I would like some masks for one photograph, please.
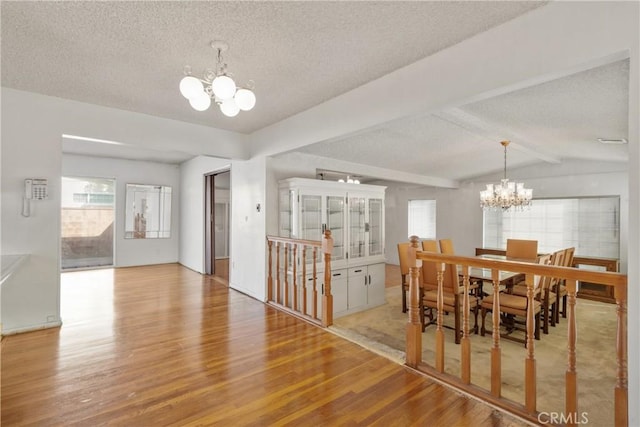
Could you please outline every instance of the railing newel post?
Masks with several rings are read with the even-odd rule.
[[[571,426],[576,425],[575,420],[577,413],[578,406],[577,401],[578,397],[577,382],[576,357],[577,332],[576,315],[576,294],[577,284],[576,280],[566,280],[567,300],[567,307],[568,311],[567,318],[567,337],[568,345],[567,369],[565,377],[566,390],[565,405],[566,414],[574,415],[566,426]]]
[[[493,299],[492,312],[492,335],[493,343],[491,351],[491,394],[496,397],[501,397],[501,359],[500,336],[500,307],[499,270],[492,268]]]
[[[422,346],[422,327],[420,318],[422,306],[420,299],[421,291],[420,293],[419,273],[422,262],[415,257],[418,250],[418,236],[410,236],[410,245],[407,249],[409,252],[408,261],[409,259],[409,307],[406,328],[406,365],[416,368],[421,362]]]
[[[627,291],[626,287],[616,286],[614,290],[614,294],[616,301],[617,329],[616,351],[617,353],[617,368],[615,394],[615,427],[626,427],[628,424],[628,383],[627,360]]]
[[[273,301],[273,288],[272,265],[272,254],[273,242],[267,238],[268,246],[268,270],[267,297],[267,301]]]
[[[526,274],[525,278],[527,297],[526,339],[527,355],[525,362],[525,401],[527,410],[533,414],[536,410],[536,363],[534,351],[535,347],[534,340],[534,330],[538,330],[540,324],[535,319],[534,295],[535,277],[533,274]]]
[[[469,272],[469,265],[461,265],[461,271],[463,278],[463,329],[461,341],[461,379],[466,384],[471,384],[471,346],[469,334],[469,322],[470,302],[469,287],[470,289]],[[476,311],[477,309],[477,303],[476,305]]]
[[[322,325],[325,327],[329,326],[333,324],[333,296],[331,293],[331,259],[333,251],[333,240],[330,230],[325,230],[324,234],[324,238],[322,241],[322,250],[324,254],[324,291],[323,300],[322,321]]]

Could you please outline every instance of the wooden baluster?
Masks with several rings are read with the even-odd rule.
[[[470,310],[469,289],[470,285],[469,280],[469,266],[463,264],[462,268],[464,293],[463,294],[463,333],[461,341],[461,375],[462,381],[466,384],[470,384],[471,380],[471,345],[469,335],[469,314]]]
[[[491,394],[496,397],[501,397],[501,359],[500,336],[500,306],[499,297],[500,293],[499,286],[499,271],[492,268],[493,297],[492,316],[493,327],[492,332],[493,345],[491,351]]]
[[[615,427],[628,426],[628,383],[627,360],[627,287],[619,285],[615,287],[614,294],[616,300],[617,326],[617,368],[615,394]]]
[[[331,293],[331,260],[333,249],[333,241],[330,230],[325,230],[324,237],[322,244],[322,248],[324,255],[324,289],[323,302],[322,325],[324,327],[332,326],[333,312],[333,297]]]
[[[409,253],[408,259],[409,265],[409,300],[408,321],[406,325],[406,362],[408,366],[416,368],[421,363],[422,345],[422,326],[420,317],[422,304],[420,300],[420,292],[419,271],[422,261],[416,259],[416,253],[418,250],[418,236],[410,236],[411,243],[408,249]]]
[[[566,279],[567,299],[567,325],[568,329],[567,333],[568,363],[565,379],[566,388],[565,409],[565,413],[570,419],[566,426],[575,426],[576,424],[578,391],[577,390],[576,352],[577,334],[576,315],[575,311],[576,301],[576,289],[577,287],[576,280]]]
[[[444,371],[444,358],[445,354],[444,341],[443,320],[444,304],[443,285],[446,263],[437,263],[437,283],[438,287],[437,292],[437,322],[435,335],[436,339],[436,351],[435,360],[436,370],[442,374]]]
[[[267,301],[273,301],[273,291],[272,286],[273,288],[272,266],[272,253],[273,241],[269,240],[268,241],[268,282],[267,297]]]
[[[285,244],[284,249],[284,301],[283,303],[285,307],[289,307],[289,293],[288,270],[288,262],[289,244]]]
[[[313,246],[313,276],[312,280],[313,286],[313,297],[312,295],[313,303],[312,310],[314,319],[318,319],[317,306],[318,301],[317,288],[317,247]]]
[[[293,262],[293,310],[296,311],[298,310],[298,297],[297,274],[297,254],[298,244],[294,244],[293,247],[292,264]]]
[[[536,409],[536,364],[534,352],[534,330],[540,326],[535,324],[534,305],[534,285],[535,277],[532,273],[525,276],[525,281],[527,289],[527,308],[526,329],[527,339],[526,343],[527,351],[527,356],[525,362],[525,405],[528,411],[533,414]]]
[[[276,303],[280,304],[281,302],[281,286],[280,263],[280,242],[276,242]]]
[[[301,258],[302,266],[302,311],[304,315],[307,315],[307,295],[306,272],[306,250],[307,248],[305,244],[302,247],[302,260]]]

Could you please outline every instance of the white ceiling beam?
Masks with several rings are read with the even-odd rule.
[[[632,2],[550,2],[550,3],[387,75],[249,135],[250,155],[273,155],[334,138],[407,116],[437,112],[536,84],[593,67],[603,62],[623,59],[629,55],[629,48],[637,37],[637,6]]]
[[[530,156],[547,162],[557,164],[561,163],[561,158],[551,154],[545,150],[541,149],[539,145],[522,135],[482,119],[459,108],[454,107],[439,112],[433,115],[440,118],[475,134],[496,142],[507,140],[511,142],[509,147],[525,153]]]

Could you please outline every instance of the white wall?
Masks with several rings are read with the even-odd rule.
[[[205,273],[204,255],[205,235],[204,209],[205,197],[204,185],[206,181],[203,175],[229,169],[231,160],[203,156],[199,156],[180,165],[180,212],[181,220],[180,224],[179,263],[199,273]]]
[[[2,254],[30,254],[29,260],[21,266],[18,272],[1,286],[1,295],[3,334],[60,325],[59,304],[59,264],[61,148],[61,133],[60,124],[43,105],[23,101],[2,90],[2,127],[1,192],[2,196],[1,217]],[[27,218],[21,216],[24,178],[47,178],[49,183],[49,199],[32,202],[31,216]],[[37,126],[33,121],[37,117]]]
[[[231,237],[230,286],[263,302],[266,298],[266,241],[265,237],[266,223],[266,213],[265,209],[266,199],[266,158],[259,156],[249,161],[233,161],[231,173]],[[260,212],[255,208],[260,203]]]
[[[179,203],[180,199],[180,178],[178,165],[140,161],[62,154],[62,176],[111,178],[116,180],[114,247],[115,256],[114,265],[120,267],[178,262],[178,252],[180,213]],[[171,237],[160,239],[124,239],[126,183],[170,186],[172,190],[171,207]]]
[[[396,243],[408,240],[407,231],[408,221],[407,204],[409,199],[435,199],[437,204],[436,220],[437,238],[453,238],[456,251],[459,255],[474,256],[476,247],[482,247],[482,236],[483,219],[482,210],[479,205],[479,190],[484,189],[485,184],[494,181],[484,179],[465,183],[457,190],[420,187],[398,184],[390,184],[387,190],[386,231],[386,251],[388,261],[397,265],[398,261]],[[627,172],[607,172],[603,173],[562,175],[533,178],[525,171],[510,171],[510,176],[518,172],[523,173],[530,177],[523,180],[528,188],[532,188],[535,198],[603,196],[619,196],[620,200],[621,242],[620,240],[621,270],[626,273],[629,215],[628,178]],[[563,164],[555,167],[559,171],[563,170]]]
[[[0,293],[3,334],[60,325],[59,297],[60,287],[59,257],[60,235],[60,185],[62,173],[61,135],[68,134],[122,142],[144,148],[175,150],[178,146],[181,151],[189,153],[213,153],[217,155],[241,158],[246,156],[246,136],[216,129],[73,101],[65,100],[12,89],[2,88],[1,110],[2,134],[1,184],[2,192],[1,221],[1,245],[3,254],[29,253],[31,257],[18,272],[2,285]],[[49,179],[49,200],[33,202],[32,217],[24,218],[20,214],[24,178],[45,178]],[[161,253],[153,253],[153,259],[157,260]]]

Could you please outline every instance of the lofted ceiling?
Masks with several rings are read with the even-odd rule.
[[[626,138],[628,126],[629,61],[623,60],[520,90],[462,106],[443,110],[436,113],[404,118],[348,136],[303,147],[297,150],[304,153],[385,168],[391,165],[401,165],[404,172],[462,180],[479,176],[503,168],[503,149],[499,142],[506,139],[512,141],[508,148],[508,165],[523,166],[540,162],[559,163],[566,159],[625,163],[628,159],[627,145],[601,144],[597,138]]]
[[[1,1],[2,86],[248,134],[258,131],[546,4],[542,2],[425,2],[415,1],[371,2],[231,2],[205,1],[127,2],[115,1],[43,2]],[[501,139],[511,139],[509,162],[513,167],[542,161],[556,163],[568,159],[627,162],[627,146],[601,146],[595,138],[625,138],[627,133],[628,61],[620,61],[524,89],[438,112],[403,118],[352,134],[299,148],[299,152],[368,165],[457,180],[499,171],[502,165]],[[215,108],[202,112],[193,111],[177,89],[185,65],[190,65],[195,75],[215,65],[215,55],[208,43],[219,38],[230,44],[224,60],[239,85],[253,79],[258,103],[253,110],[228,119]],[[133,146],[86,144],[66,140],[63,145],[65,152],[172,162],[180,162],[190,157],[185,152],[152,152]]]

